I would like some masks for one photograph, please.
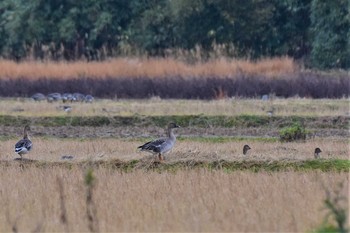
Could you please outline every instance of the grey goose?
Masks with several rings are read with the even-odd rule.
[[[149,152],[153,154],[158,154],[158,157],[160,161],[164,160],[163,154],[169,152],[174,146],[176,141],[176,137],[173,132],[174,127],[175,128],[179,128],[181,126],[179,126],[175,123],[169,123],[167,127],[167,137],[165,138],[161,138],[151,141],[148,142],[138,147],[141,151],[145,151]]]
[[[27,124],[24,128],[24,134],[23,139],[19,140],[15,145],[15,152],[21,156],[21,160],[22,159],[22,155],[27,153],[31,150],[33,145],[31,141],[28,136],[28,131],[30,131],[30,128]]]

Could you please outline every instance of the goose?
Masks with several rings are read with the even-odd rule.
[[[243,154],[246,155],[248,151],[248,150],[252,149],[248,146],[250,145],[244,145],[243,150]]]
[[[31,141],[28,136],[28,131],[30,131],[30,128],[27,124],[24,128],[24,134],[23,139],[19,140],[15,145],[15,152],[21,156],[21,160],[22,159],[22,155],[27,153],[31,150],[33,145]]]
[[[85,95],[80,93],[73,93],[73,100],[76,102],[83,102],[85,98]]]
[[[62,97],[60,93],[51,93],[47,95],[47,100],[50,104],[51,103],[55,101],[59,101],[62,100]]]
[[[74,101],[73,100],[73,95],[70,93],[65,93],[63,94],[62,95],[62,99],[63,103],[70,102]]]
[[[314,156],[316,159],[321,157],[320,156],[319,154],[322,152],[320,148],[315,148],[314,155]]]
[[[176,141],[176,137],[173,132],[174,127],[175,128],[179,128],[180,126],[175,123],[169,123],[167,127],[167,137],[165,138],[161,138],[151,141],[148,142],[138,147],[139,150],[140,148],[140,151],[145,151],[149,152],[153,154],[158,154],[158,157],[160,161],[164,160],[163,154],[169,152],[174,146]]]
[[[31,98],[35,101],[41,101],[46,99],[45,95],[41,93],[37,93],[31,96]]]
[[[87,103],[92,103],[94,101],[94,97],[91,95],[86,95],[84,101]]]
[[[62,110],[68,113],[70,113],[72,110],[72,106],[66,105],[61,106],[63,105],[57,107],[56,106],[57,110]]]

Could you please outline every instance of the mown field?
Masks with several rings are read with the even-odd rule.
[[[265,101],[258,99],[225,99],[212,101],[190,100],[165,100],[158,98],[143,100],[96,100],[93,104],[79,103],[68,104],[73,107],[69,114],[61,109],[62,103],[35,102],[27,99],[6,99],[0,99],[0,143],[2,149],[0,153],[0,231],[66,231],[188,231],[222,231],[279,232],[283,231],[306,232],[320,227],[329,211],[323,202],[330,195],[344,197],[337,205],[348,211],[349,173],[350,169],[349,156],[349,112],[348,99],[281,99],[275,98]],[[138,146],[151,139],[164,135],[164,126],[170,121],[175,121],[182,126],[176,132],[178,139],[175,148],[165,156],[165,163],[160,163],[150,154],[137,151]],[[31,124],[31,138],[34,144],[33,150],[25,156],[26,160],[15,160],[14,145],[20,137],[25,124]],[[302,124],[307,131],[306,140],[287,143],[279,140],[279,130],[297,123]],[[313,152],[316,147],[322,148],[321,159],[315,160]],[[247,155],[243,155],[242,148],[247,143],[252,148]],[[91,171],[94,178],[92,187],[86,180]],[[71,160],[63,160],[62,156],[72,156]]]

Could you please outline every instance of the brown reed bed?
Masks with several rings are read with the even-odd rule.
[[[66,62],[61,62],[48,61],[44,62],[36,61],[32,61],[16,62],[8,60],[0,60],[0,79],[24,78],[33,80],[45,77],[50,78],[67,79],[83,77],[96,78],[140,77],[157,78],[170,76],[193,77],[232,77],[239,74],[254,75],[262,75],[268,77],[275,77],[296,71],[297,66],[293,59],[286,57],[280,57],[276,58],[268,58],[256,61],[229,59],[224,58],[190,64],[171,58],[120,58],[99,62],[88,62],[84,61]]]

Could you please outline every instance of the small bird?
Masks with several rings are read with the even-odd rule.
[[[248,151],[248,150],[252,149],[248,146],[250,145],[244,145],[243,150],[243,154],[246,155]]]
[[[65,155],[60,158],[63,160],[71,160],[75,157],[72,155]]]
[[[315,148],[314,155],[314,156],[316,159],[321,157],[320,156],[319,154],[322,152],[320,148]]]
[[[158,157],[160,161],[164,160],[163,154],[169,152],[174,146],[176,141],[176,137],[173,132],[174,127],[175,128],[179,128],[180,126],[175,123],[169,123],[167,129],[167,137],[165,138],[161,138],[145,143],[145,144],[138,147],[141,151],[145,151],[149,152],[153,154],[158,154]]]
[[[15,145],[15,152],[21,156],[21,160],[22,159],[22,155],[27,153],[31,150],[33,145],[31,141],[28,136],[28,131],[30,131],[30,129],[29,125],[26,125],[24,128],[24,134],[23,139],[19,140]]]

